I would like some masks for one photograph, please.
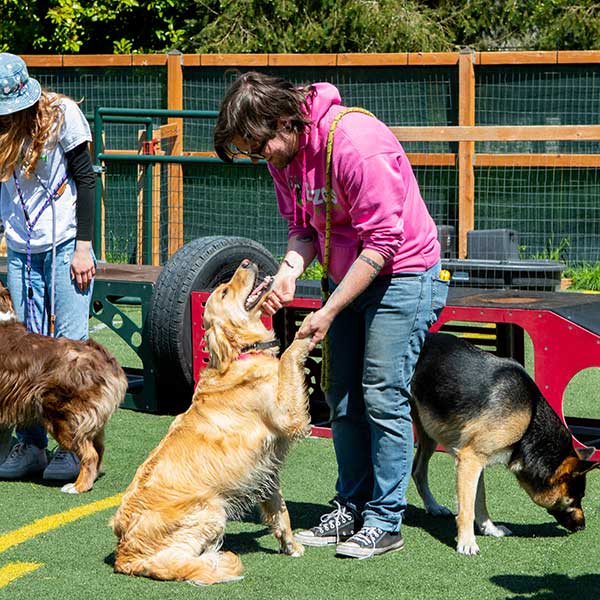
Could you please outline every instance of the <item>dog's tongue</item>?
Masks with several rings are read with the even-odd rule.
[[[253,307],[260,298],[270,287],[274,277],[268,276],[262,280],[259,284],[250,294],[246,300],[245,304],[247,309]]]

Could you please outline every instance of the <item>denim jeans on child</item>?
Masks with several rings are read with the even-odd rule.
[[[17,316],[31,330],[48,336],[49,330],[50,298],[51,289],[52,255],[51,251],[31,254],[31,279],[27,275],[27,254],[12,251],[8,248],[8,268],[7,281]],[[76,242],[72,239],[57,246],[55,261],[55,337],[64,337],[76,340],[85,340],[88,336],[88,327],[89,311],[93,288],[93,283],[83,293],[71,277],[71,264]],[[43,427],[38,425],[16,431],[18,441],[44,448],[47,446],[47,436]],[[28,288],[30,284],[33,291],[32,303],[28,302]]]
[[[406,492],[411,473],[413,450],[413,434],[409,403],[411,379],[428,329],[438,317],[446,301],[449,282],[439,280],[440,264],[422,273],[405,273],[377,278],[364,292],[336,317],[329,331],[330,378],[329,391],[326,395],[331,415],[333,440],[338,466],[337,496],[340,501],[363,515],[365,526],[375,526],[390,532],[398,532],[406,505]]]

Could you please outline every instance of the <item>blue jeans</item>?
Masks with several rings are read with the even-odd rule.
[[[28,329],[45,335],[49,335],[49,325],[52,259],[51,251],[41,253],[31,254],[31,285],[33,292],[32,304],[28,302],[27,288],[29,284],[26,269],[28,255],[8,249],[8,264],[7,283],[18,318],[26,324]],[[54,306],[55,318],[55,337],[64,337],[76,340],[85,340],[88,336],[89,311],[93,288],[93,283],[84,293],[79,289],[75,281],[71,279],[70,268],[75,247],[75,239],[60,244],[56,249]],[[45,429],[40,425],[17,430],[17,438],[22,442],[45,448],[48,442]]]
[[[425,272],[378,278],[354,301],[336,317],[329,331],[330,367],[330,384],[326,399],[330,409],[333,441],[338,465],[337,496],[340,501],[363,515],[365,525],[378,527],[389,532],[399,531],[406,504],[406,493],[411,473],[413,453],[413,434],[409,403],[410,383],[428,328],[435,322],[446,302],[449,283],[438,279],[440,268],[439,264]]]

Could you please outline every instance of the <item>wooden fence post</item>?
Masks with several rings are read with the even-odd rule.
[[[467,231],[474,229],[475,184],[474,175],[475,141],[460,141],[458,146],[458,258],[465,258],[467,254]],[[458,126],[475,126],[475,82],[474,67],[476,56],[472,49],[466,48],[460,51],[459,60],[459,77]]]
[[[184,239],[184,222],[183,166],[179,164],[169,164],[167,181],[168,215],[168,257],[171,257],[173,253],[183,245]],[[178,50],[172,50],[167,54],[168,86],[168,110],[183,110],[183,56]],[[168,123],[176,126],[178,134],[174,137],[171,154],[180,156],[183,152],[183,118],[169,118]]]

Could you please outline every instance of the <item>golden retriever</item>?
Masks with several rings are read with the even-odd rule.
[[[114,567],[117,572],[166,580],[185,580],[203,585],[240,579],[243,569],[241,561],[235,553],[220,551],[227,518],[239,516],[257,502],[260,506],[264,519],[279,542],[282,553],[301,557],[304,547],[294,540],[287,509],[280,490],[279,471],[291,441],[306,436],[309,430],[308,400],[305,388],[303,367],[308,351],[309,339],[295,340],[278,361],[274,334],[262,323],[260,307],[272,282],[268,279],[256,288],[258,267],[244,259],[229,283],[219,285],[212,293],[205,306],[204,325],[210,360],[200,377],[190,408],[174,420],[164,438],[138,469],[111,524],[118,541]]]
[[[41,423],[62,447],[75,453],[80,461],[80,471],[76,481],[62,486],[62,492],[79,493],[90,490],[101,468],[104,446],[104,427],[112,414],[124,399],[128,383],[124,372],[115,359],[100,345],[92,340],[76,341],[65,338],[53,338],[30,332],[17,319],[8,290],[0,282],[0,429],[4,427],[4,442],[10,439],[7,428]]]

